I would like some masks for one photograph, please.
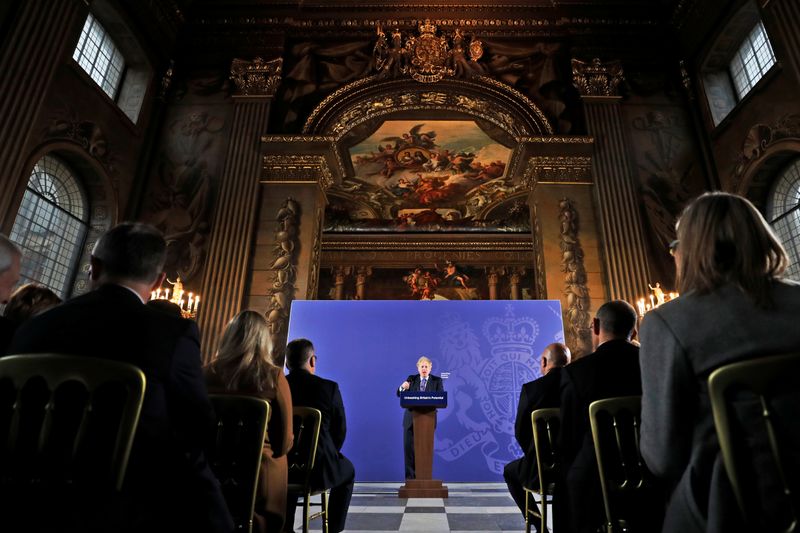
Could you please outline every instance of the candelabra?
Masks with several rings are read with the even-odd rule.
[[[679,297],[679,293],[675,292],[666,293],[661,287],[660,283],[657,282],[654,286],[647,284],[651,292],[647,297],[639,298],[636,303],[636,308],[640,317],[643,317],[649,311],[658,307],[666,302]]]
[[[158,300],[156,299],[166,300],[178,306],[181,311],[181,315],[185,318],[195,319],[200,299],[199,295],[192,292],[188,292],[184,290],[180,277],[177,277],[175,283],[167,279],[166,281],[173,287],[160,288],[151,292],[151,300]]]

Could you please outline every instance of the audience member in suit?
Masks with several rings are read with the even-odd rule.
[[[600,484],[590,426],[588,408],[593,401],[606,398],[641,394],[639,359],[639,348],[630,342],[635,334],[637,315],[633,307],[623,301],[617,300],[602,304],[591,324],[594,352],[574,361],[561,371],[561,427],[559,435],[559,447],[562,463],[562,480],[557,485],[554,497],[554,527],[562,533],[593,533],[605,522]]]
[[[746,527],[738,511],[722,462],[707,390],[707,378],[713,370],[728,363],[781,353],[800,351],[800,284],[780,278],[788,262],[784,249],[763,217],[748,200],[731,194],[707,192],[685,208],[677,227],[678,244],[676,252],[677,284],[681,296],[648,313],[643,321],[641,358],[643,395],[642,408],[641,451],[647,465],[673,489],[668,506],[663,531],[668,533],[735,532]],[[758,487],[761,500],[750,499],[749,503],[759,507],[764,522],[748,526],[747,531],[776,531],[785,529],[771,520],[784,515],[777,509],[786,502],[783,494],[764,489],[779,478],[768,459],[751,486]],[[797,419],[800,392],[784,400],[789,406],[788,415]],[[763,458],[767,442],[752,442],[765,448],[747,455],[757,464]],[[798,463],[800,452],[793,448],[784,459]],[[760,410],[756,406],[754,417],[760,417]]]
[[[538,409],[560,407],[560,377],[562,368],[570,362],[571,356],[570,350],[562,343],[554,343],[547,346],[542,353],[540,362],[542,377],[524,384],[520,393],[515,426],[515,436],[524,453],[523,457],[510,462],[504,467],[504,477],[511,495],[523,514],[525,513],[525,495],[523,487],[535,487],[538,482],[538,475],[531,417],[531,413]],[[533,523],[538,532],[538,523]]]
[[[428,358],[423,356],[418,359],[417,366],[418,374],[409,375],[407,379],[401,384],[397,391],[398,396],[402,391],[444,391],[443,381],[440,377],[430,374],[432,367],[432,361]],[[405,474],[405,479],[415,479],[415,460],[413,426],[413,415],[411,409],[407,409],[404,414],[403,422],[404,436],[404,452]]]
[[[20,277],[20,270],[21,252],[17,245],[11,241],[4,235],[0,233],[0,303],[5,304],[8,302],[14,287],[19,281]],[[7,349],[16,328],[12,321],[4,317],[0,317],[0,356],[7,354]]]
[[[320,410],[322,414],[322,422],[315,465],[311,480],[312,489],[331,489],[328,512],[329,529],[333,533],[338,533],[344,529],[353,489],[355,473],[354,466],[340,451],[344,442],[346,433],[346,421],[344,407],[338,384],[333,381],[316,376],[317,358],[313,344],[308,339],[297,339],[288,343],[286,350],[286,365],[289,370],[287,378],[291,391],[293,405],[309,407]],[[287,507],[287,522],[285,530],[291,530],[296,506],[296,499],[290,498]]]
[[[144,305],[152,290],[162,284],[167,243],[154,227],[136,223],[122,223],[104,234],[94,247],[90,260],[90,278],[92,290],[31,319],[18,330],[12,342],[11,351],[15,353],[57,352],[118,360],[134,364],[143,371],[147,379],[144,402],[123,489],[128,506],[124,517],[118,517],[125,529],[133,531],[157,530],[219,532],[233,531],[233,524],[218,483],[205,460],[202,448],[213,414],[203,378],[197,326],[193,321],[169,317]]]
[[[210,390],[220,390],[252,395],[268,400],[272,407],[264,445],[254,515],[254,532],[280,533],[284,527],[287,502],[288,464],[286,454],[291,447],[293,439],[291,392],[282,368],[275,364],[268,322],[262,314],[247,309],[236,315],[228,324],[220,342],[219,349],[206,371]]]

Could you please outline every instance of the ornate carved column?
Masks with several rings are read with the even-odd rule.
[[[271,102],[281,78],[281,58],[267,62],[258,57],[251,61],[233,59],[230,79],[235,84],[234,111],[230,141],[223,171],[201,291],[205,299],[198,320],[202,335],[202,346],[206,359],[215,352],[218,337],[228,320],[241,309],[244,296],[248,263],[251,251],[257,206],[260,170],[260,138],[267,126]]]
[[[497,289],[499,281],[500,276],[504,274],[504,270],[502,268],[492,267],[488,269],[487,278],[489,290],[489,300],[497,300]]]
[[[318,291],[322,224],[326,200],[324,192],[334,181],[325,156],[297,153],[289,155],[267,155],[263,157],[260,196],[260,214],[257,226],[256,248],[246,303],[248,307],[258,309],[267,301],[266,313],[269,322],[276,356],[282,354],[287,340],[289,315],[294,299],[315,299]],[[275,254],[276,247],[269,244],[272,235],[280,235],[281,230],[280,221],[283,210],[281,201],[289,197],[296,206],[297,224],[290,233],[295,242],[288,268],[292,272],[291,285],[282,284],[279,261]],[[300,144],[290,148],[294,143],[291,137],[268,137],[262,137],[262,142],[274,144],[267,147],[267,152],[272,153],[276,143],[289,142],[288,146],[277,147],[279,152],[309,150],[304,139],[296,138]],[[337,278],[336,299],[344,298],[344,278],[352,272],[351,267],[344,267],[342,274],[342,284],[338,283],[339,272],[335,272]]]
[[[371,267],[365,266],[363,267],[358,267],[356,271],[356,298],[359,300],[365,300],[365,294],[366,280],[372,273]]]
[[[604,63],[595,57],[590,64],[573,59],[572,64],[574,81],[582,95],[588,131],[596,139],[596,153],[593,159],[593,173],[603,241],[603,258],[610,299],[633,301],[646,289],[649,278],[646,247],[644,239],[638,197],[627,154],[630,148],[626,141],[621,113],[618,86],[624,80],[622,67],[619,61]]]
[[[334,279],[335,283],[334,300],[344,300],[344,287],[347,275],[349,274],[349,269],[346,267],[340,267],[342,266],[334,268]]]
[[[10,33],[0,40],[0,108],[2,123],[0,130],[0,175],[0,211],[3,215],[2,224],[6,232],[10,229],[15,213],[11,210],[19,180],[31,169],[24,169],[28,155],[25,146],[31,130],[35,125],[38,112],[50,87],[54,74],[66,57],[66,45],[74,46],[73,32],[80,29],[77,25],[79,19],[85,16],[88,10],[84,2],[77,0],[28,0],[15,7],[17,13],[12,18],[17,17],[8,26]]]
[[[513,270],[510,274],[509,278],[510,282],[510,300],[517,300],[521,299],[521,295],[520,284],[522,277],[525,272],[525,268],[518,268]]]

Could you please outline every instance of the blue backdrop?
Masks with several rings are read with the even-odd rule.
[[[514,423],[521,384],[540,377],[539,354],[551,342],[563,342],[563,327],[559,301],[523,300],[519,301],[293,301],[288,338],[306,337],[314,343],[317,355],[318,375],[339,382],[348,423],[344,454],[354,462],[357,481],[397,481],[403,479],[402,412],[395,391],[408,375],[416,373],[416,361],[423,354],[433,361],[433,374],[442,376],[449,399],[448,408],[439,411],[434,447],[433,477],[448,481],[501,482],[503,465],[522,454],[514,437]]]

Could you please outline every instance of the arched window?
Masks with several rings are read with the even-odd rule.
[[[76,177],[60,159],[51,155],[45,155],[34,166],[12,229],[10,238],[23,249],[23,259],[21,271],[21,282],[37,282],[47,286],[63,298],[69,296],[69,289],[75,276],[88,229],[89,211],[86,195]]]
[[[790,259],[790,265],[786,273],[787,277],[800,281],[800,158],[796,158],[783,170],[776,180],[768,197],[767,210],[767,217],[786,249]]]

